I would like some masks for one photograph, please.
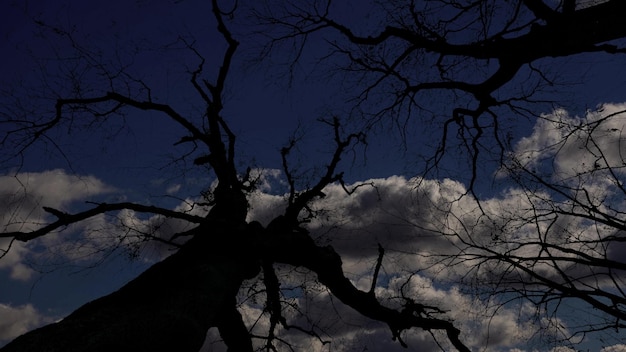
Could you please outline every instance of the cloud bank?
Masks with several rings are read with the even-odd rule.
[[[462,332],[462,340],[477,351],[567,351],[566,340],[579,343],[580,337],[572,338],[580,321],[540,314],[538,307],[530,302],[514,300],[507,304],[493,294],[491,284],[498,280],[508,289],[520,283],[520,272],[496,263],[481,261],[480,255],[505,251],[521,258],[539,257],[531,269],[547,277],[558,277],[559,270],[543,259],[538,238],[547,239],[565,249],[615,234],[615,229],[600,227],[579,217],[563,215],[553,216],[555,207],[574,207],[548,190],[509,183],[498,193],[480,200],[473,198],[462,183],[449,179],[439,180],[391,176],[360,181],[363,186],[349,196],[340,185],[331,185],[324,190],[326,196],[312,205],[317,217],[306,226],[319,244],[330,244],[342,256],[345,275],[361,290],[369,290],[380,244],[385,250],[380,276],[376,285],[376,294],[388,307],[401,307],[405,297],[442,310],[433,314],[453,321]],[[621,136],[626,122],[622,113],[626,105],[608,104],[582,118],[570,116],[562,109],[541,117],[531,135],[519,140],[510,157],[521,167],[534,170],[560,185],[578,185],[587,203],[604,206],[611,201],[607,209],[619,214],[625,203],[619,199],[626,144]],[[315,332],[319,337],[311,337],[294,329],[278,331],[296,350],[327,351],[386,350],[405,350],[392,340],[388,327],[364,318],[340,302],[316,282],[315,276],[301,269],[278,266],[286,317],[290,323]],[[139,256],[157,260],[171,253],[171,248],[150,241],[145,233],[167,239],[191,226],[182,221],[124,211],[114,216],[100,216],[67,231],[80,234],[80,246],[67,244],[57,234],[41,240],[44,245],[50,245],[69,260],[86,260],[110,246],[128,247]],[[43,205],[52,205],[62,210],[78,200],[111,192],[112,188],[92,176],[78,177],[55,170],[1,178],[0,193],[12,201],[0,210],[6,231],[25,230],[35,227],[49,218],[38,209]],[[276,191],[284,188],[278,170],[256,170],[260,186],[249,198],[251,207],[248,219],[266,224],[285,208],[286,197]],[[263,335],[270,323],[262,313],[264,297],[244,288],[240,295],[241,310],[253,333]],[[12,279],[25,280],[32,276],[26,261],[33,259],[34,247],[14,245],[9,254],[0,260],[0,269],[9,271]],[[411,348],[434,352],[446,347],[445,337],[414,329],[404,333],[403,338]],[[13,307],[0,305],[14,317],[15,326],[28,328],[43,322],[32,306]],[[207,207],[196,207],[196,199],[185,199],[176,209],[199,215],[207,212]],[[590,277],[590,269],[574,265],[560,269],[575,277]],[[211,331],[203,351],[217,351],[222,349],[217,335]],[[623,340],[603,346],[603,352],[624,351]],[[0,337],[16,334],[13,324],[0,326]],[[584,254],[597,255],[599,249],[589,245],[582,249]],[[587,312],[581,304],[569,307],[579,315]],[[623,251],[606,251],[614,258],[623,258]],[[516,169],[498,171],[498,177],[507,177]],[[594,274],[592,284],[603,286],[604,282]],[[617,276],[621,285],[626,281],[623,276]]]
[[[32,304],[28,304],[20,306],[13,306],[0,303],[0,315],[3,319],[0,319],[0,346],[7,342],[24,333],[40,326],[54,322],[53,318],[41,314]]]

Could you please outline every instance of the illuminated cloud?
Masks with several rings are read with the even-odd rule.
[[[181,189],[182,185],[180,184],[176,184],[169,186],[166,190],[166,194],[171,195],[175,194],[176,193]]]
[[[30,304],[19,306],[13,306],[0,303],[0,315],[3,319],[0,319],[0,347],[14,338],[28,331],[53,321],[53,318],[45,316],[40,313]]]
[[[514,148],[514,157],[528,168],[537,168],[546,167],[545,162],[553,166],[554,175],[560,179],[566,179],[605,168],[610,165],[617,173],[624,174],[624,163],[626,156],[626,104],[605,104],[592,111],[588,111],[584,117],[572,116],[563,109],[558,109],[550,114],[543,114],[537,121],[531,135],[520,140]]]
[[[620,345],[615,345],[603,348],[600,352],[626,352],[626,344],[618,344]]]
[[[511,243],[524,243],[536,238],[538,231],[546,231],[548,224],[527,222],[540,205],[552,200],[550,194],[538,192],[531,194],[513,186],[477,203],[462,183],[449,179],[437,180],[392,176],[385,178],[370,179],[351,185],[360,187],[350,196],[339,184],[330,185],[324,190],[325,196],[310,207],[317,215],[307,226],[318,243],[331,245],[341,254],[346,275],[359,288],[367,291],[372,283],[372,274],[377,263],[379,243],[385,251],[375,293],[388,307],[400,307],[402,294],[424,304],[438,307],[447,312],[438,316],[451,319],[461,329],[463,341],[477,350],[529,352],[537,349],[524,349],[539,328],[545,334],[560,339],[568,330],[568,321],[556,319],[536,319],[536,307],[529,304],[502,306],[496,300],[477,300],[475,291],[465,291],[457,280],[474,274],[479,279],[490,279],[502,274],[498,267],[486,265],[476,266],[476,260],[466,258],[452,266],[437,255],[456,254],[461,248],[471,254],[468,244],[500,249]],[[606,104],[597,112],[589,112],[584,118],[572,117],[561,109],[539,119],[531,135],[519,141],[514,154],[526,167],[543,168],[546,160],[550,160],[554,172],[562,173],[560,180],[594,171],[599,166],[619,166],[622,162],[622,133],[626,120],[620,112],[626,105]],[[302,310],[287,308],[285,315],[290,323],[314,329],[323,340],[332,340],[332,349],[339,351],[362,349],[394,351],[404,350],[397,342],[393,342],[388,327],[366,319],[338,301],[316,282],[314,276],[299,269],[279,268],[278,273],[283,287],[289,295],[286,299]],[[157,260],[171,253],[171,248],[156,243],[146,244],[143,234],[150,234],[166,239],[193,226],[183,221],[142,214],[126,210],[114,216],[100,216],[68,230],[83,236],[80,248],[64,247],[60,251],[73,260],[81,260],[114,243],[141,250],[141,256]],[[22,226],[34,226],[45,219],[40,206],[49,205],[63,208],[76,200],[110,191],[101,181],[91,177],[75,178],[57,170],[38,174],[23,174],[20,178],[28,180],[28,189],[9,179],[0,182],[0,192],[13,202],[1,212],[7,229],[19,230],[18,223],[26,221]],[[257,169],[250,174],[257,179],[257,190],[249,196],[250,208],[248,221],[256,220],[265,225],[285,209],[286,197],[280,171]],[[550,224],[550,237],[565,247],[569,236],[575,235],[579,241],[609,234],[580,219],[565,216]],[[265,298],[243,299],[241,309],[248,326],[254,326],[253,332],[263,334],[270,325],[266,318],[260,318]],[[0,268],[13,268],[13,278],[28,279],[28,268],[20,267],[21,259],[29,253],[29,246],[16,246],[0,263]],[[279,333],[297,349],[328,350],[319,340],[292,329]],[[440,350],[429,332],[413,329],[402,336],[409,346],[418,346],[425,351]],[[586,184],[589,194],[605,197],[614,190],[605,186],[606,180],[591,178]],[[175,209],[198,215],[204,215],[209,209],[195,206],[197,200],[187,198]],[[585,144],[580,130],[566,126],[579,126],[583,122],[601,122],[590,132],[595,144]],[[510,253],[521,256],[537,254],[538,247],[522,246]],[[204,350],[219,350],[218,336],[212,331]],[[553,267],[537,265],[533,269],[548,276],[554,274]],[[587,268],[566,268],[571,275],[585,277]],[[43,243],[61,246],[63,242],[53,236],[45,237]],[[604,348],[603,352],[624,351],[623,344]],[[608,114],[616,114],[611,120],[601,120]],[[604,158],[598,161],[596,154],[603,151]],[[564,346],[552,351],[569,351]]]
[[[42,207],[47,206],[66,212],[71,203],[114,191],[114,189],[93,176],[81,176],[69,174],[62,170],[52,170],[37,173],[34,172],[0,176],[0,199],[4,199],[0,207],[0,216],[1,232],[8,232],[17,231],[26,232],[31,231],[54,219],[51,215],[43,211]],[[13,242],[7,239],[0,239],[0,249],[5,250],[11,245],[11,249],[0,261],[0,269],[9,270],[11,278],[19,280],[28,280],[33,274],[32,269],[24,264],[24,258],[29,255],[34,245],[29,243]],[[55,241],[57,234],[49,234],[44,241]]]

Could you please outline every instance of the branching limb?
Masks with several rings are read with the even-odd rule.
[[[399,336],[400,332],[414,327],[426,330],[444,330],[454,347],[463,352],[470,352],[469,348],[464,345],[459,338],[460,332],[450,321],[417,315],[410,311],[398,311],[384,306],[370,293],[357,289],[343,273],[341,257],[330,246],[322,247],[315,245],[308,235],[285,230],[284,228],[270,224],[267,229],[269,233],[268,251],[267,255],[279,262],[292,265],[305,267],[316,273],[320,282],[330,289],[331,293],[345,304],[351,307],[366,317],[383,322],[388,324],[394,337]]]
[[[291,171],[289,167],[288,159],[287,158],[289,154],[295,145],[296,141],[295,139],[292,139],[288,146],[281,148],[281,157],[283,169],[287,182],[289,186],[289,195],[288,204],[292,204],[296,196],[296,192],[295,181]]]
[[[133,99],[115,92],[110,92],[102,96],[90,98],[58,99],[56,105],[56,114],[54,119],[44,124],[35,127],[40,129],[35,133],[35,138],[44,133],[58,124],[62,117],[64,107],[69,106],[85,106],[109,102],[114,102],[147,111],[156,111],[164,113],[191,133],[194,138],[202,141],[208,143],[205,135],[193,124],[187,119],[174,110],[171,106],[165,104],[161,104],[150,101],[141,101]]]
[[[285,327],[287,326],[286,320],[282,315],[282,309],[280,299],[280,284],[273,267],[272,263],[264,261],[263,266],[263,279],[266,289],[266,305],[265,310],[270,314],[270,325],[266,345],[268,350],[273,349],[273,341],[275,338],[275,330],[278,324],[280,324]]]
[[[212,0],[212,11],[218,23],[218,30],[226,41],[228,45],[222,59],[222,63],[215,82],[203,81],[211,96],[206,94],[197,82],[197,77],[202,69],[202,62],[192,78],[192,82],[207,104],[206,115],[208,126],[208,131],[205,135],[210,154],[195,160],[197,164],[209,163],[214,170],[219,181],[218,188],[229,191],[241,191],[242,186],[238,179],[234,161],[235,155],[235,136],[221,115],[223,107],[222,95],[235,52],[239,44],[232,36],[223,19],[224,15],[230,16],[234,10],[227,12],[220,10],[217,0]],[[223,130],[226,134],[228,148],[225,146],[222,135]]]
[[[378,256],[377,261],[373,275],[371,287],[369,293],[373,296],[375,296],[375,290],[379,273],[381,267],[384,254],[384,249],[379,242],[378,247],[378,251],[379,255]]]
[[[113,204],[101,203],[91,209],[75,214],[68,214],[52,208],[44,207],[44,210],[58,218],[58,220],[31,232],[12,232],[0,233],[0,238],[8,238],[12,237],[20,241],[26,242],[50,233],[60,228],[65,227],[103,213],[114,211],[118,211],[126,209],[141,212],[157,214],[172,218],[176,218],[188,221],[194,223],[202,223],[206,218],[153,206],[149,206],[132,203],[124,202],[122,203],[111,203]]]
[[[285,212],[285,218],[294,224],[298,222],[298,216],[302,210],[306,208],[310,202],[319,197],[324,197],[322,190],[331,183],[339,181],[343,179],[343,173],[337,173],[336,170],[343,154],[345,150],[355,142],[365,143],[365,134],[361,132],[359,133],[353,133],[344,138],[341,135],[341,125],[338,118],[334,117],[332,121],[322,121],[333,127],[336,147],[330,162],[326,168],[326,172],[314,186],[296,195],[293,186],[289,204]],[[285,162],[284,156],[282,161]]]

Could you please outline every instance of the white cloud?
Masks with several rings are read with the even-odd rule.
[[[19,280],[29,280],[35,272],[31,267],[43,265],[48,269],[57,266],[62,266],[68,262],[90,264],[97,263],[117,249],[124,248],[129,256],[149,261],[158,261],[171,254],[173,247],[153,241],[149,241],[146,234],[168,240],[176,233],[191,229],[194,226],[186,221],[155,215],[148,216],[129,210],[123,210],[116,214],[100,214],[63,229],[63,233],[53,232],[34,241],[24,243],[7,239],[0,239],[0,249],[11,248],[0,261],[0,269],[8,269],[11,278]],[[71,212],[70,208],[78,201],[84,201],[96,196],[114,192],[115,189],[93,176],[71,175],[62,170],[51,170],[37,173],[21,173],[11,176],[0,176],[0,198],[8,200],[5,204],[0,205],[0,222],[3,232],[18,231],[29,232],[55,220],[53,216],[42,210],[45,205],[59,210]],[[195,200],[185,198],[174,210],[196,215],[204,215],[208,210],[204,207],[197,206]],[[177,185],[171,187],[168,191],[177,192]],[[182,237],[179,242],[187,239]]]
[[[9,277],[15,280],[26,281],[30,279],[34,273],[32,269],[24,263],[22,262],[22,258],[30,252],[24,243],[16,241],[11,242],[11,239],[3,238],[0,241],[0,255],[3,255],[0,259],[0,269],[9,270]]]
[[[450,254],[461,249],[480,254],[480,250],[470,251],[468,243],[494,250],[505,249],[508,244],[522,244],[536,239],[548,228],[549,222],[535,223],[528,221],[538,205],[550,199],[549,194],[536,192],[532,197],[520,189],[510,189],[496,197],[481,200],[481,210],[461,183],[450,180],[437,181],[395,176],[387,178],[362,181],[373,186],[360,187],[353,195],[347,195],[339,185],[332,185],[325,189],[326,196],[313,207],[321,212],[308,226],[320,243],[329,243],[342,255],[343,269],[356,286],[364,290],[369,289],[380,243],[386,249],[377,293],[383,298],[388,298],[385,304],[400,306],[401,300],[391,299],[399,296],[400,283],[410,282],[418,288],[405,293],[421,303],[437,306],[450,312],[444,316],[454,320],[464,334],[465,341],[478,349],[493,351],[505,351],[534,338],[557,340],[569,335],[567,322],[554,318],[537,319],[537,308],[529,304],[512,304],[504,307],[496,300],[480,301],[473,294],[482,292],[480,286],[475,287],[476,291],[464,292],[454,284],[457,279],[475,276],[484,283],[489,279],[499,278],[506,266],[479,264],[469,256],[462,258],[452,267],[449,261],[438,261],[436,254]],[[326,305],[319,294],[314,300],[306,299],[297,302],[299,306],[323,308],[317,313],[313,310],[307,311],[307,316],[318,325],[325,320],[345,322],[343,328],[332,326],[327,329],[333,332],[333,345],[341,351],[372,336],[377,345],[390,339],[390,332],[383,326],[364,331],[362,322],[356,323],[349,320],[354,313],[349,308],[341,309],[339,304]],[[598,233],[592,224],[565,217],[552,224],[550,238],[564,246],[567,238],[574,235],[581,239]],[[418,331],[412,330],[406,334],[407,342],[414,338],[422,346],[433,338]],[[540,252],[537,246],[524,245],[510,253],[533,256]],[[275,209],[276,204],[284,204],[284,196],[263,198],[265,209]],[[547,261],[543,264],[535,264],[534,270],[549,276],[557,272]],[[291,287],[297,287],[308,281],[293,275],[281,281]],[[578,269],[581,276],[588,274],[585,268],[571,267],[568,271],[574,275]],[[336,319],[329,319],[329,313],[338,311]],[[389,342],[388,349],[398,344]],[[543,330],[542,334],[533,336],[538,330]]]
[[[169,186],[166,190],[166,194],[171,195],[177,193],[181,188],[182,187],[181,184],[176,184]]]
[[[508,231],[520,241],[536,233],[536,229],[504,221],[514,215],[522,216],[529,208],[528,197],[522,192],[512,189],[497,197],[482,201],[482,207],[494,222],[486,221],[463,185],[452,180],[437,181],[393,176],[388,178],[363,181],[374,186],[363,186],[348,196],[339,185],[331,185],[325,190],[326,196],[315,205],[321,215],[309,224],[312,234],[322,243],[331,243],[342,256],[346,274],[361,290],[369,289],[380,243],[386,251],[376,293],[386,305],[400,307],[399,295],[402,291],[420,303],[437,306],[450,312],[441,317],[452,319],[463,333],[464,341],[479,350],[506,351],[529,338],[541,325],[533,326],[528,316],[534,312],[526,306],[501,307],[494,301],[482,301],[451,284],[451,280],[467,274],[467,270],[475,270],[470,261],[452,268],[442,263],[433,263],[432,253],[448,253],[459,248],[459,234],[472,235],[475,242],[487,244],[493,241],[490,231],[508,226]],[[391,341],[391,331],[382,324],[370,321],[336,300],[323,288],[316,286],[313,276],[290,269],[281,275],[282,288],[296,288],[304,284],[308,289],[305,296],[289,298],[303,311],[290,310],[285,313],[291,323],[309,327],[314,326],[319,335],[332,340],[333,350],[349,351],[357,348],[403,350],[397,342]],[[156,216],[147,217],[131,211],[123,211],[115,217],[99,216],[71,231],[83,231],[86,237],[80,244],[64,247],[60,252],[73,254],[72,260],[80,260],[116,242],[114,236],[125,235],[123,242],[128,245],[143,244],[141,233],[152,233],[165,238],[188,228],[189,224],[183,221]],[[249,198],[252,208],[248,219],[257,219],[265,224],[285,207],[285,196],[256,192]],[[437,351],[438,347],[428,332],[413,328],[402,336],[410,346],[420,346],[425,351]],[[309,350],[328,350],[317,340],[293,329],[280,334],[293,344]],[[266,331],[269,323],[266,318],[258,319],[262,307],[246,304],[242,308],[245,318],[260,333]],[[193,206],[194,201],[190,199],[182,202],[177,209],[199,215],[206,213],[207,209]],[[164,246],[142,247],[143,254],[152,249],[155,261],[169,253]],[[134,235],[121,231],[120,224],[135,229]],[[41,239],[58,244],[56,237]],[[207,343],[212,350],[218,350],[218,344]],[[445,344],[445,335],[438,340]]]
[[[16,337],[28,331],[48,323],[51,323],[54,319],[41,314],[35,307],[30,304],[19,306],[13,306],[0,303],[0,326],[0,347]]]
[[[480,224],[481,214],[473,198],[467,196],[463,184],[450,180],[437,181],[393,176],[388,178],[367,180],[362,183],[374,185],[361,187],[352,195],[347,195],[340,185],[331,185],[325,189],[326,196],[313,207],[321,212],[308,226],[319,243],[329,243],[342,255],[343,269],[356,286],[363,290],[369,290],[380,243],[386,251],[376,293],[386,305],[400,308],[403,301],[398,298],[403,286],[405,294],[420,303],[439,307],[450,312],[440,317],[453,319],[463,333],[464,341],[478,349],[504,351],[530,339],[540,326],[528,317],[536,312],[528,306],[501,307],[496,301],[483,302],[449,284],[461,275],[466,275],[472,266],[470,262],[455,267],[433,264],[433,253],[452,253],[460,245],[457,236],[446,236],[441,233],[461,233],[462,229],[470,227],[475,241],[492,242],[490,231],[494,224]],[[359,348],[394,350],[404,350],[397,342],[393,342],[388,327],[365,319],[350,308],[338,302],[322,288],[316,288],[313,277],[292,271],[280,277],[284,289],[306,286],[309,293],[293,302],[306,311],[302,315],[292,314],[290,322],[318,328],[318,333],[327,332],[332,335],[333,350],[350,351]],[[528,208],[528,199],[523,192],[511,190],[501,196],[484,202],[483,207],[494,214],[510,216]],[[411,346],[419,346],[425,351],[439,351],[438,347],[429,333],[413,328],[402,337]],[[259,213],[269,213],[285,203],[285,197],[259,195],[262,206]],[[304,345],[316,346],[315,340],[292,331],[284,332]],[[251,217],[256,215],[257,203],[253,203]],[[443,335],[439,340],[444,344],[447,339]],[[462,220],[468,225],[462,225],[458,219]]]
[[[20,173],[0,176],[0,199],[4,200],[0,207],[0,231],[5,232],[19,231],[28,232],[38,228],[54,217],[43,211],[42,206],[48,206],[61,211],[66,211],[70,204],[76,201],[114,191],[114,189],[93,176],[85,176],[71,175],[62,170],[51,170],[37,173]],[[33,244],[14,241],[9,252],[0,261],[0,269],[9,269],[11,278],[21,280],[27,280],[32,276],[33,272],[31,268],[25,264],[24,260],[31,252]],[[11,242],[7,239],[0,239],[0,248],[5,251]],[[45,241],[51,241],[55,239],[55,234],[48,235]]]
[[[536,168],[552,166],[556,177],[566,179],[603,169],[609,166],[621,174],[625,173],[624,164],[626,156],[626,104],[604,104],[594,111],[588,111],[585,117],[572,116],[563,109],[558,109],[550,114],[544,114],[537,120],[533,132],[530,136],[522,138],[515,146],[514,157],[528,168]]]
[[[282,175],[282,171],[278,169],[255,168],[255,169],[250,170],[249,176],[251,180],[253,180],[255,186],[258,191],[265,193],[278,193],[282,192],[286,189],[287,183],[283,180]]]
[[[615,345],[607,347],[605,347],[599,352],[626,352],[626,344],[618,344],[620,345]]]
[[[144,261],[158,261],[172,254],[175,247],[158,241],[150,240],[151,236],[168,241],[176,234],[190,230],[198,225],[184,220],[157,215],[146,216],[131,210],[124,210],[119,213],[115,219],[109,219],[99,228],[109,228],[106,232],[118,235],[118,243],[124,246]],[[203,216],[207,214],[208,208],[204,206],[198,206],[195,199],[185,199],[172,210],[192,215]],[[92,231],[97,226],[90,229],[84,229],[85,233],[94,233],[93,242],[101,241],[101,235]],[[177,244],[181,244],[190,238],[183,237],[172,241]]]
[[[539,245],[528,245],[542,236],[566,248],[612,233],[579,218],[549,216],[553,199],[548,192],[535,191],[531,194],[520,188],[510,188],[477,203],[462,184],[453,180],[431,180],[393,176],[363,181],[364,186],[348,196],[340,185],[330,185],[324,191],[326,196],[311,207],[319,214],[307,225],[319,244],[331,244],[342,256],[344,272],[357,287],[368,291],[378,255],[378,243],[386,250],[376,292],[385,305],[399,308],[404,301],[400,298],[402,293],[422,304],[436,306],[448,312],[439,317],[452,319],[463,334],[462,339],[477,350],[500,351],[520,351],[539,329],[556,339],[568,333],[568,323],[558,318],[538,317],[537,308],[529,303],[503,305],[495,299],[478,295],[489,292],[479,285],[473,287],[461,286],[459,279],[477,278],[473,283],[502,277],[503,270],[512,268],[498,264],[480,263],[471,255],[481,255],[483,250],[509,250],[510,254],[532,257],[542,252]],[[616,166],[621,176],[622,155],[626,155],[626,141],[622,141],[622,131],[626,123],[626,114],[616,114],[612,119],[602,120],[605,115],[620,112],[626,105],[606,104],[600,113],[590,112],[583,118],[569,116],[563,109],[538,120],[531,136],[522,139],[515,148],[516,155],[529,168],[553,167],[559,181],[568,182],[574,177],[590,175],[606,165]],[[397,342],[393,342],[388,327],[368,320],[341,303],[315,282],[315,277],[301,269],[279,269],[282,286],[286,293],[285,300],[293,304],[284,314],[291,323],[314,329],[323,338],[332,339],[332,350],[347,351],[360,349],[403,350]],[[123,211],[115,218],[97,217],[76,230],[85,231],[88,240],[70,252],[87,257],[90,252],[114,242],[112,237],[124,233],[123,243],[130,246],[143,243],[142,233],[150,233],[165,238],[190,227],[184,221]],[[284,187],[278,170],[255,170],[253,174],[258,176],[258,190],[249,196],[251,208],[248,218],[266,224],[285,209],[286,197],[279,192]],[[247,302],[241,307],[245,320],[260,334],[267,331],[269,323],[262,315],[263,296],[258,296],[256,305]],[[281,336],[300,349],[327,350],[318,340],[293,329],[280,332]],[[440,350],[428,332],[412,329],[402,336],[409,346],[419,346],[423,351]],[[598,199],[605,199],[614,190],[606,186],[606,179],[593,176],[585,179],[585,190]],[[538,260],[532,269],[549,277],[557,272],[550,262]],[[208,209],[193,207],[194,200],[188,198],[177,209],[200,215]],[[575,276],[584,277],[591,273],[587,267],[573,266],[561,270]],[[156,260],[168,253],[164,247],[156,245],[141,250],[152,250]],[[455,253],[464,250],[464,256],[455,261],[437,256]],[[16,247],[16,264],[28,248]],[[605,348],[604,352],[622,351],[623,344]],[[25,220],[28,216],[19,210],[11,219]],[[43,196],[28,206],[31,210],[42,204]],[[540,222],[527,221],[538,213],[544,217]],[[207,342],[206,350],[219,350],[218,345]],[[61,194],[53,193],[47,198],[58,201]],[[594,144],[584,137],[584,133],[590,133]],[[592,253],[597,249],[588,247],[582,250]],[[40,194],[44,188],[33,187]],[[211,331],[211,341],[218,339]],[[25,276],[18,270],[15,277]],[[597,159],[600,151],[605,159]],[[135,229],[129,232],[119,232],[124,229]],[[438,339],[445,345],[446,337]],[[565,347],[553,351],[567,351]],[[603,284],[599,279],[592,284]]]
[[[283,213],[287,204],[286,197],[279,195],[274,195],[261,192],[254,192],[248,196],[248,200],[250,205],[250,209],[247,216],[247,221],[257,221],[265,226],[277,216]]]

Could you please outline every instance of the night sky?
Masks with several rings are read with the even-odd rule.
[[[441,135],[424,122],[413,118],[405,127],[383,122],[370,129],[367,148],[358,146],[344,158],[342,165],[348,183],[375,182],[376,188],[364,187],[350,197],[336,184],[325,190],[327,196],[316,204],[323,214],[308,225],[318,242],[331,243],[343,257],[346,274],[361,288],[367,290],[380,243],[390,252],[378,294],[394,305],[394,294],[411,272],[417,272],[406,289],[416,297],[449,310],[471,347],[492,351],[568,351],[556,343],[546,346],[539,337],[531,334],[542,322],[533,320],[532,307],[525,305],[502,309],[492,316],[493,306],[476,300],[453,282],[463,271],[430,266],[423,255],[404,255],[449,251],[451,244],[429,232],[444,223],[443,206],[461,198],[448,210],[467,219],[478,218],[472,197],[479,196],[486,210],[494,213],[524,209],[524,198],[497,174],[493,158],[487,155],[479,170],[480,180],[473,195],[467,196],[470,169],[465,155],[451,153],[443,160],[439,172],[424,175],[423,156],[430,154]],[[54,109],[55,98],[71,94],[70,71],[84,92],[96,92],[108,84],[101,74],[77,58],[63,29],[93,61],[124,69],[150,86],[153,100],[170,104],[186,116],[202,117],[202,104],[188,80],[200,61],[183,43],[192,43],[206,57],[205,72],[212,79],[225,44],[216,31],[208,1],[5,1],[0,5],[0,101],[2,118],[18,111],[46,119]],[[192,165],[193,157],[180,161],[180,156],[191,151],[188,145],[174,145],[186,131],[159,114],[125,110],[126,114],[92,122],[79,119],[50,132],[49,137],[34,144],[17,158],[10,158],[14,150],[0,150],[0,196],[7,201],[0,205],[0,216],[5,231],[26,230],[51,219],[40,208],[48,206],[75,212],[88,206],[84,201],[128,201],[184,209],[212,184],[211,172]],[[230,73],[223,115],[237,135],[239,167],[242,172],[249,166],[262,175],[263,186],[251,196],[249,220],[268,221],[282,209],[286,185],[281,175],[280,150],[293,135],[300,139],[290,160],[304,187],[326,164],[333,149],[331,130],[316,119],[337,116],[347,117],[346,130],[360,127],[351,99],[359,88],[331,69],[333,61],[319,61],[329,49],[322,37],[313,36],[301,59],[290,72],[286,55],[259,56],[264,35],[254,32],[253,19],[237,13],[231,29],[242,45]],[[127,250],[116,249],[116,218],[103,216],[27,244],[16,243],[0,262],[0,346],[26,331],[57,320],[83,304],[120,287],[150,265],[171,253],[168,247],[129,242]],[[564,82],[547,94],[560,96],[558,103],[541,105],[541,113],[556,117],[555,110],[572,121],[600,108],[606,113],[626,108],[625,57],[593,54],[541,61],[548,73]],[[308,292],[310,319],[334,334],[333,349],[402,351],[385,326],[366,320],[334,300],[325,289]],[[556,127],[541,120],[505,117],[512,127],[512,148],[519,156],[540,145],[547,145],[557,132]],[[126,224],[156,231],[164,236],[186,228],[185,224],[129,213],[123,214]],[[578,348],[602,351],[626,351],[626,338],[612,335],[603,339],[589,335]],[[357,1],[336,7],[337,18],[355,22],[369,11]],[[404,340],[411,346],[422,346],[424,351],[438,351],[429,333],[411,331]],[[285,287],[296,286],[307,275],[287,267],[279,272]],[[572,151],[555,161],[562,170],[570,170],[587,156]],[[287,332],[295,345],[323,349],[307,336]],[[244,318],[254,322],[260,307],[247,303],[242,306]],[[442,115],[449,113],[449,103],[434,96],[431,107]],[[613,128],[624,129],[625,115],[615,119]],[[606,138],[606,146],[619,145],[622,137]],[[222,348],[209,342],[206,351]],[[305,299],[294,289],[293,300]],[[9,241],[0,238],[0,248],[5,248]],[[209,341],[218,339],[216,332],[211,332]],[[336,325],[337,314],[346,325]],[[570,224],[584,231],[585,224]],[[293,312],[293,320],[305,319]],[[564,317],[563,327],[571,323]],[[579,309],[574,301],[571,311]]]

